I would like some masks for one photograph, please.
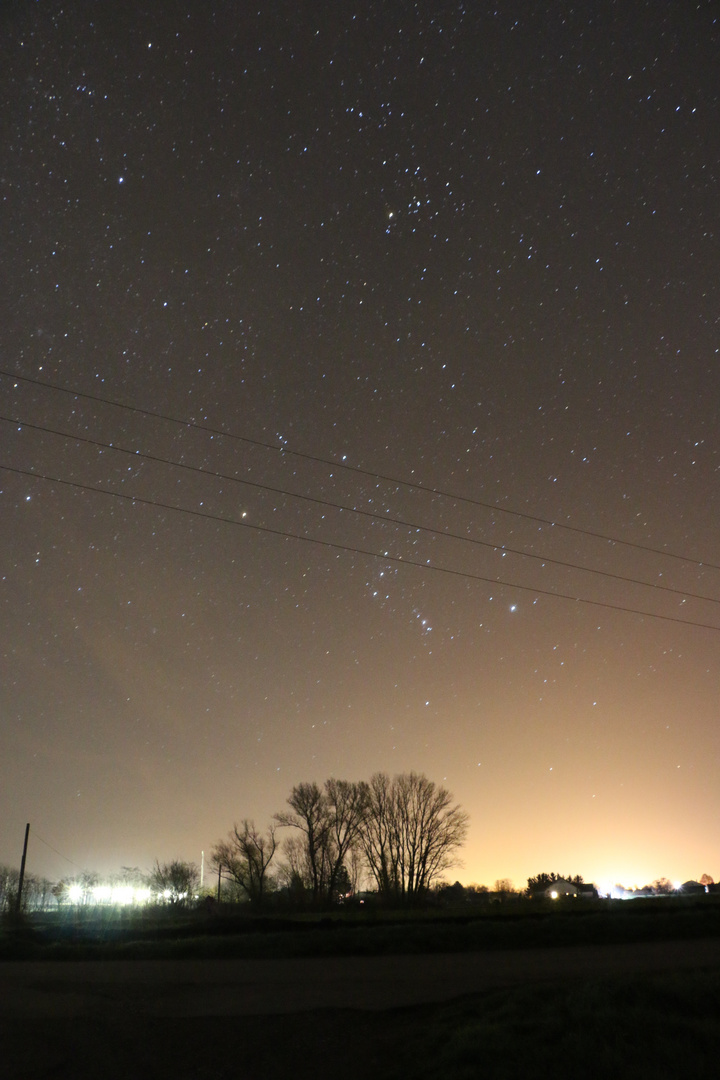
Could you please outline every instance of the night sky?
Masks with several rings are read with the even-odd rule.
[[[25,821],[32,823],[28,870],[54,878],[199,855],[246,816],[264,828],[297,782],[416,770],[447,786],[472,818],[459,879],[469,884],[554,870],[627,885],[720,874],[720,197],[720,12],[715,2],[299,2],[55,3],[3,3],[0,18],[0,490],[0,862],[19,865]]]

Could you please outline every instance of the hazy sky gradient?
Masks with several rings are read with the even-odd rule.
[[[449,787],[472,817],[461,880],[488,883],[553,870],[628,884],[720,874],[720,667],[720,336],[718,10],[715,4],[276,3],[263,7],[185,2],[6,5],[0,17],[2,312],[0,396],[1,630],[0,861],[18,864],[26,820],[33,828],[28,869],[54,877],[180,856],[195,860],[244,816],[264,827],[298,781],[418,770]]]

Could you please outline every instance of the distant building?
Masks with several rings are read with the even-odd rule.
[[[697,881],[692,880],[688,880],[681,885],[678,891],[682,894],[687,895],[697,895],[704,894],[709,891],[707,886]]]
[[[547,886],[544,892],[544,896],[549,899],[555,899],[571,897],[586,899],[592,899],[598,896],[597,891],[592,883],[585,883],[579,884],[563,879],[559,879]]]

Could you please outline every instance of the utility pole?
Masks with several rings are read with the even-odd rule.
[[[21,910],[22,898],[22,892],[24,879],[26,859],[29,837],[30,823],[27,823],[26,826],[23,851],[19,876],[17,898],[17,913],[19,914]]]
[[[201,850],[201,872],[200,889],[202,893],[204,881],[204,850]]]

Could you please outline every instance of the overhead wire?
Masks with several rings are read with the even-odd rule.
[[[335,550],[369,557],[383,561],[432,571],[496,586],[509,588],[557,599],[569,600],[573,602],[707,630],[720,631],[720,626],[601,601],[561,592],[529,586],[430,563],[377,552],[367,549],[260,525],[203,511],[193,510],[156,500],[128,494],[97,486],[83,484],[47,474],[8,466],[0,465],[4,471],[94,493],[105,494],[132,503],[163,509],[229,525],[233,525],[286,539],[298,540]]]
[[[533,552],[468,536],[445,529],[423,525],[386,514],[382,514],[316,497],[290,491],[286,489],[178,461],[111,443],[6,416],[0,414],[0,420],[24,428],[58,436],[68,440],[127,455],[131,457],[182,469],[200,475],[236,483],[259,490],[358,515],[386,524],[392,524],[456,540],[484,548],[582,572],[679,596],[719,604],[720,600],[698,593],[603,570]]]
[[[55,390],[76,398],[81,398],[191,429],[200,431],[300,459],[361,475],[373,479],[500,513],[618,545],[661,556],[707,569],[720,570],[720,565],[691,558],[685,555],[607,534],[505,507],[410,480],[395,477],[358,466],[292,449],[223,430],[193,421],[183,420],[157,411],[131,405],[98,395],[70,389],[62,385],[17,374],[0,369],[0,375],[43,388]]]
[[[33,827],[32,833],[31,834],[34,839],[38,840],[51,850],[57,855],[86,874],[92,873],[84,867],[69,858],[48,842],[41,836],[38,833]]]

